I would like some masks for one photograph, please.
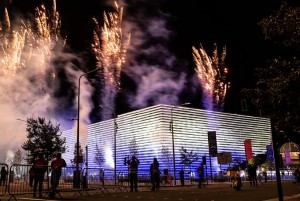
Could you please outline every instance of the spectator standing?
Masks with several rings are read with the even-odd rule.
[[[294,174],[295,182],[296,183],[298,183],[299,185],[300,181],[300,170],[299,165],[294,171],[293,176]]]
[[[204,169],[202,161],[201,163],[197,170],[198,171],[199,179],[198,188],[201,188],[202,186],[203,181],[204,177]]]
[[[160,179],[159,162],[158,163],[157,158],[154,158],[153,161],[150,166],[150,171],[152,187],[152,191],[159,190],[160,184]]]
[[[248,171],[248,176],[250,183],[251,188],[253,186],[257,186],[257,166],[254,164],[250,165],[249,164]]]
[[[3,186],[6,185],[7,171],[4,166],[1,168],[1,172],[0,175],[1,173],[0,178],[0,186],[3,185]]]
[[[62,158],[61,157],[61,153],[57,153],[55,158],[51,161],[51,189],[49,197],[51,198],[55,198],[56,190],[59,184],[59,182],[62,172],[62,168],[65,167],[66,167],[66,161]]]
[[[181,186],[184,186],[184,171],[182,168],[179,173],[180,177]]]
[[[29,186],[32,187],[33,187],[34,179],[34,174],[35,176],[34,171],[34,167],[32,167],[34,166],[30,167],[29,172]]]
[[[240,177],[239,174],[240,173],[237,173],[233,176],[232,181],[232,186],[235,190],[240,191],[242,186],[242,182]]]
[[[44,197],[42,196],[43,186],[44,176],[47,169],[47,162],[44,158],[44,157],[43,153],[39,153],[38,156],[39,157],[35,159],[33,164],[34,172],[34,180],[33,193],[33,197],[36,197],[37,188],[38,186],[39,196],[40,198]]]
[[[263,175],[265,183],[267,182],[267,172],[265,171],[263,171]]]
[[[131,156],[133,157],[129,160],[128,165],[129,163],[129,171],[130,187],[130,192],[134,192],[133,191],[134,188],[135,192],[138,192],[137,186],[138,172],[138,166],[140,162],[139,161],[135,156]]]

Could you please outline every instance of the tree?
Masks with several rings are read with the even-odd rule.
[[[129,148],[129,152],[131,156],[136,156],[137,158],[138,153],[138,149],[135,137],[130,141]]]
[[[253,157],[254,161],[254,163],[258,165],[259,166],[260,166],[265,163],[266,163],[267,159],[267,155],[265,154],[257,154],[257,155]]]
[[[288,5],[287,1],[282,1],[281,7],[271,15],[265,18],[258,22],[258,25],[260,25],[263,33],[266,40],[269,40],[273,42],[277,45],[282,46],[289,48],[293,48],[299,51],[300,45],[300,17],[299,15],[300,11],[300,7],[293,7]]]
[[[24,145],[20,146],[25,150],[28,151],[28,160],[32,159],[32,156],[36,155],[39,151],[45,154],[48,160],[50,160],[54,157],[56,152],[58,152],[65,153],[66,147],[65,149],[66,138],[61,137],[60,126],[60,124],[54,125],[53,125],[51,121],[46,121],[44,117],[38,117],[37,119],[31,118],[27,118],[27,125],[26,129],[27,133],[27,141],[22,144]]]
[[[105,160],[104,157],[102,149],[99,148],[98,144],[96,144],[96,152],[95,157],[94,159],[95,163],[101,167],[103,164]]]
[[[181,160],[180,164],[184,164],[182,165],[189,167],[189,169],[191,169],[191,165],[195,162],[198,161],[198,156],[195,152],[194,154],[192,149],[192,151],[187,151],[187,149],[186,149],[182,146],[180,150],[180,156]]]
[[[170,152],[168,147],[164,145],[162,145],[162,156],[165,164],[167,164],[168,168],[169,170],[170,168]]]
[[[19,148],[15,153],[13,159],[13,163],[16,164],[21,164],[23,159],[21,150]]]
[[[85,163],[85,156],[83,152],[83,150],[80,143],[79,144],[79,152],[78,157],[79,155],[78,163],[82,165],[81,166]],[[70,159],[70,162],[74,165],[76,165],[77,159],[77,143],[75,143],[74,148],[74,153],[73,151],[74,157],[73,159]]]
[[[267,67],[256,68],[256,75],[258,80],[256,88],[248,89],[243,89],[242,92],[249,101],[260,111],[260,115],[263,116],[271,117],[273,122],[278,141],[284,143],[290,139],[299,143],[300,141],[300,95],[299,91],[300,83],[300,63],[298,58],[300,47],[300,7],[291,7],[283,0],[282,6],[271,15],[258,22],[258,24],[261,28],[266,40],[273,42],[280,51],[280,55],[277,54],[267,62]]]
[[[18,149],[14,154],[14,155],[12,163],[15,164],[21,164],[22,160],[23,160],[22,155],[22,153],[20,149]],[[16,174],[19,175],[20,175],[21,171],[20,166],[16,166]]]

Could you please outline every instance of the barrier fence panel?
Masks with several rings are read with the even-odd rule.
[[[83,179],[85,185],[83,185],[84,187],[84,189],[95,190],[99,189],[102,186],[104,186],[104,177],[103,179],[104,174],[104,170],[100,168],[86,168],[84,169],[83,170],[84,174]]]
[[[7,190],[8,178],[8,171],[9,173],[8,165],[3,163],[0,163],[1,170],[0,181],[0,195],[2,195],[6,194]]]
[[[14,199],[16,195],[30,194],[34,194],[34,184],[35,176],[31,172],[32,165],[17,164],[13,164],[10,168],[8,172],[7,186],[8,192]],[[75,167],[64,167],[61,171],[61,175],[58,181],[58,186],[55,192],[57,194],[61,197],[60,192],[77,191],[82,191],[82,185],[78,188],[74,188],[74,179]],[[51,190],[51,179],[55,179],[55,177],[51,177],[51,170],[50,166],[47,166],[42,185],[42,193],[43,197],[48,197]],[[36,193],[39,193],[39,187],[37,187]]]
[[[74,183],[74,175],[76,171],[76,168],[74,167],[65,167],[61,169],[63,170],[62,171],[61,176],[59,180],[59,184],[57,188],[57,191],[60,192],[67,192],[71,191],[82,190],[83,188],[82,174],[80,178],[81,182],[80,181],[81,185],[78,189]],[[49,177],[51,178],[51,171]],[[81,173],[81,170],[80,171]]]
[[[83,177],[86,182],[85,181],[86,184],[85,189],[94,190],[96,190],[96,194],[98,192],[104,193],[108,193],[111,191],[115,192],[118,191],[122,191],[120,192],[127,191],[126,186],[127,188],[127,186],[125,182],[124,175],[122,172],[117,172],[116,178],[114,177],[115,173],[113,169],[105,169],[94,167],[96,168],[87,168],[83,170],[85,173]]]
[[[15,195],[28,194],[33,194],[33,187],[34,183],[30,183],[30,169],[33,165],[13,164],[10,168],[9,172],[8,187],[8,193],[13,196]],[[49,174],[49,168],[47,168],[43,182],[42,189],[43,189],[42,193],[49,192],[49,183],[48,179],[47,174]]]
[[[138,173],[138,189],[149,190],[151,190],[152,187],[151,178],[150,174],[144,174]]]

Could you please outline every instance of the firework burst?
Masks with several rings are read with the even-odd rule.
[[[17,70],[23,66],[22,60],[21,56],[22,50],[24,47],[25,36],[24,33],[25,33],[23,29],[19,32],[15,31],[11,31],[9,16],[6,8],[5,7],[4,23],[0,25],[0,38],[1,44],[0,55],[1,61],[0,59],[1,64],[0,68],[1,72],[0,74],[5,77],[8,76],[8,77],[13,76],[16,74]]]
[[[92,45],[92,49],[94,54],[97,61],[97,67],[100,67],[101,81],[102,88],[101,95],[101,104],[102,104],[111,108],[114,108],[115,104],[116,95],[120,89],[120,76],[122,68],[125,62],[126,53],[130,40],[130,34],[124,34],[122,27],[123,7],[119,7],[115,1],[115,12],[104,12],[104,23],[103,27],[100,27],[98,21],[93,17],[96,27],[94,30],[94,39]],[[107,113],[103,113],[103,118],[107,118]]]
[[[214,48],[212,57],[211,59],[201,45],[199,49],[192,47],[192,53],[196,68],[195,69],[198,78],[200,82],[203,89],[203,104],[205,109],[212,110],[223,111],[225,97],[230,83],[227,80],[227,76],[228,70],[226,66],[225,68],[226,47],[223,48],[220,60],[219,58],[216,44],[214,44]]]
[[[51,63],[51,55],[52,51],[59,41],[60,20],[58,12],[56,10],[56,2],[53,1],[52,11],[49,13],[43,4],[35,9],[35,22],[33,27],[29,21],[21,21],[22,24],[18,31],[11,30],[8,12],[6,8],[5,10],[4,22],[0,29],[1,33],[1,48],[0,52],[1,64],[1,75],[10,76],[16,75],[18,69],[28,66],[33,66],[37,69],[30,73],[38,72],[35,76],[39,91],[44,93],[49,91],[49,85],[46,81],[50,75],[52,82],[55,77],[55,73]]]
[[[55,48],[59,41],[61,21],[60,20],[59,14],[56,10],[56,2],[57,1],[53,0],[52,9],[50,13],[43,4],[35,9],[35,23],[36,31],[33,30],[28,22],[27,24],[23,23],[23,24],[27,32],[27,41],[29,46],[33,47],[31,56],[38,57],[38,60],[35,59],[33,60],[38,61],[37,68],[39,68],[39,72],[37,76],[37,84],[41,93],[48,93],[50,89],[49,86],[50,83],[47,83],[47,80],[51,80],[52,83],[55,78],[55,72],[51,63],[52,50]]]

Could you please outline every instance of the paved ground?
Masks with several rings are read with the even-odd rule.
[[[98,192],[94,191],[71,193],[61,193],[62,198],[58,198],[54,200],[66,200],[89,201],[153,201],[157,200],[170,201],[278,201],[278,192],[276,182],[273,181],[261,184],[257,187],[250,187],[248,182],[244,182],[241,191],[236,191],[230,187],[230,183],[213,183],[209,184],[204,188],[197,188],[196,186],[188,187],[163,187],[158,191],[152,192],[147,189],[140,188],[138,192],[115,192],[111,189],[109,193]],[[289,181],[282,181],[282,189],[284,201],[300,201],[300,186]],[[14,200],[46,200],[44,199],[36,199],[32,198],[32,195],[18,195]],[[8,195],[0,198],[3,201],[4,201],[9,199]]]

